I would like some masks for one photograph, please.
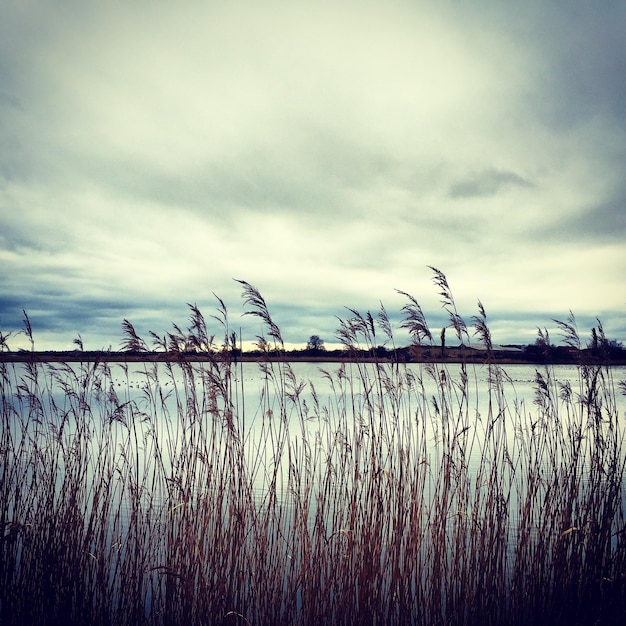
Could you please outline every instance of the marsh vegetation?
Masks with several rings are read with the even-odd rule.
[[[533,399],[520,398],[506,370],[490,359],[491,339],[483,306],[469,325],[458,315],[444,275],[434,274],[454,331],[461,340],[473,333],[485,347],[485,365],[348,361],[319,369],[315,380],[302,379],[289,362],[258,362],[259,383],[251,394],[243,364],[237,361],[225,306],[220,302],[215,318],[224,338],[218,357],[201,362],[132,363],[0,363],[2,426],[0,444],[0,622],[4,624],[453,624],[619,624],[626,611],[626,546],[623,381],[615,380],[615,367],[579,363],[572,381],[560,381],[552,365],[539,366],[534,373]],[[383,308],[376,316],[355,311],[340,323],[338,336],[346,347],[376,347],[376,333],[393,342],[392,327]],[[248,312],[260,318],[270,346],[280,348],[282,337],[258,291],[242,282]],[[418,302],[408,294],[403,323],[417,345],[428,345],[433,337]],[[201,311],[193,307],[186,339],[204,348],[213,342]],[[179,338],[175,332],[151,338],[169,350]],[[131,348],[146,346],[128,322],[126,340]],[[578,340],[573,319],[561,325],[568,341]]]

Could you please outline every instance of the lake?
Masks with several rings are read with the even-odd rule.
[[[502,366],[366,363],[206,363],[11,365],[4,367],[1,496],[3,533],[0,596],[3,624],[44,621],[47,613],[73,622],[86,615],[94,623],[388,623],[392,624],[555,623],[610,623],[626,607],[625,481],[623,431],[626,402],[618,383],[626,378],[625,367],[508,365]]]

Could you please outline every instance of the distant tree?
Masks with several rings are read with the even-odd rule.
[[[311,335],[307,343],[306,349],[314,352],[325,351],[324,340],[317,335]]]
[[[388,358],[391,354],[389,350],[384,346],[380,345],[376,347],[375,351],[376,357],[381,358]]]

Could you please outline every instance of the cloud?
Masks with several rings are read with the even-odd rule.
[[[513,172],[496,170],[497,169],[487,169],[455,183],[451,186],[450,195],[453,198],[459,198],[488,196],[492,196],[511,187],[529,187],[533,185],[523,177]]]
[[[626,258],[623,248],[624,80],[622,76],[624,9],[619,5],[475,3],[395,2],[322,3],[188,2],[183,9],[170,3],[6,3],[0,10],[0,254],[3,266],[1,324],[17,322],[25,306],[44,318],[50,344],[69,329],[92,328],[95,344],[115,343],[122,316],[135,319],[142,329],[166,329],[190,301],[212,306],[214,291],[236,310],[242,305],[234,278],[249,280],[260,288],[293,341],[307,341],[307,325],[326,335],[344,306],[401,308],[395,287],[414,293],[437,316],[441,311],[426,265],[441,266],[456,286],[463,309],[473,314],[478,296],[503,321],[522,309],[532,330],[545,312],[582,306],[586,315],[593,307],[619,320],[624,304],[618,299]],[[497,328],[511,339],[520,329],[518,323]]]

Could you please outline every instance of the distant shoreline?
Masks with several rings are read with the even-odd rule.
[[[322,351],[315,353],[303,351],[270,352],[266,353],[254,352],[235,353],[231,352],[202,353],[196,352],[137,352],[115,351],[8,351],[0,353],[0,363],[23,363],[146,362],[194,363],[211,362],[317,362],[428,363],[464,363],[485,364],[489,362],[505,365],[524,364],[528,365],[569,364],[626,365],[626,351],[622,350],[619,354],[602,355],[589,350],[574,350],[567,348],[552,348],[551,354],[540,354],[535,350],[517,348],[493,350],[489,356],[485,350],[463,347],[443,348],[435,346],[402,348],[380,354],[356,350],[352,351],[344,350]]]

